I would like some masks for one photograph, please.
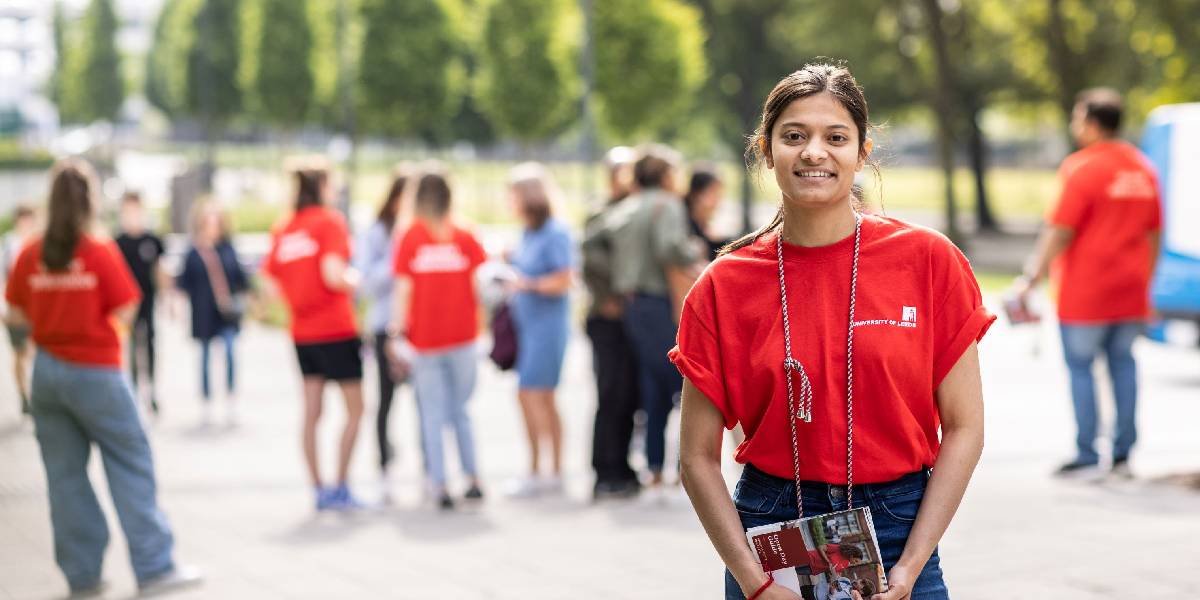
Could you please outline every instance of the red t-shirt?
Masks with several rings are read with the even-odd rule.
[[[1151,164],[1134,146],[1121,141],[1105,141],[1090,145],[1068,156],[1060,167],[1061,192],[1058,201],[1048,214],[1048,222],[1074,231],[1072,241],[1055,264],[1058,283],[1058,317],[1063,322],[1109,322],[1147,317],[1150,312],[1149,290],[1153,249],[1148,235],[1161,228],[1161,208],[1156,174]]]
[[[939,415],[934,391],[971,343],[981,338],[995,318],[983,307],[979,289],[966,257],[940,233],[888,218],[866,215],[863,220],[854,334],[854,406],[855,482],[885,482],[932,465],[939,449]],[[728,429],[740,423],[746,436],[734,457],[780,478],[794,477],[784,363],[785,356],[775,246],[775,232],[710,264],[689,293],[682,312],[676,347],[668,354],[683,375],[716,404]],[[797,424],[800,478],[834,484],[846,483],[846,362],[850,277],[854,240],[853,236],[824,247],[808,248],[784,244],[793,356],[803,364],[813,385],[813,422]],[[799,403],[799,377],[794,375],[795,397]]]
[[[469,231],[448,223],[449,237],[443,241],[435,240],[431,232],[421,221],[416,220],[400,238],[394,256],[394,271],[396,275],[409,277],[412,283],[407,320],[409,341],[417,349],[427,351],[459,345],[472,341],[478,335],[478,308],[473,277],[475,269],[486,260],[486,254],[479,242]]]
[[[323,256],[330,253],[350,261],[349,235],[343,219],[339,213],[324,207],[314,206],[303,209],[296,213],[281,227],[272,232],[272,242],[263,269],[278,282],[291,313],[291,331],[294,341],[301,344],[328,342],[356,337],[357,333],[352,299],[349,293],[330,289],[325,283],[321,273],[320,263]]]
[[[829,560],[827,562],[817,550],[808,551],[809,565],[813,573],[820,573],[829,570],[831,566],[835,571],[839,573],[849,567],[851,561],[842,554],[839,544],[827,544],[823,547]]]
[[[116,323],[111,316],[114,310],[140,300],[140,291],[114,242],[85,236],[78,241],[74,257],[66,270],[51,272],[42,262],[43,240],[38,239],[27,245],[17,259],[6,288],[6,299],[12,306],[19,307],[31,321],[33,341],[43,350],[61,360],[84,365],[119,368],[122,361],[121,342]]]

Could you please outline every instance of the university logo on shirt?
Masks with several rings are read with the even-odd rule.
[[[305,231],[301,230],[282,235],[279,240],[275,258],[278,263],[287,263],[316,255],[319,250],[319,244]]]
[[[96,274],[84,271],[84,264],[77,258],[73,258],[65,272],[49,272],[44,265],[39,265],[39,271],[30,276],[30,286],[32,290],[38,292],[91,290],[97,288],[98,282]]]
[[[1106,191],[1109,198],[1113,200],[1141,200],[1154,198],[1155,194],[1154,181],[1148,173],[1138,170],[1122,170],[1116,172]]]
[[[468,259],[456,244],[446,243],[442,244],[429,244],[420,246],[410,265],[410,270],[414,273],[448,273],[461,272],[467,270],[470,264]]]
[[[913,306],[905,306],[901,305],[901,320],[889,319],[870,319],[853,322],[855,328],[867,326],[887,326],[911,329],[917,328],[917,307]]]

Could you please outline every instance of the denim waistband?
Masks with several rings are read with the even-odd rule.
[[[922,469],[902,476],[892,481],[866,484],[854,484],[856,498],[860,493],[867,498],[896,496],[925,489],[930,473],[929,469]],[[773,489],[794,488],[794,481],[769,474],[747,462],[744,468],[742,478]],[[843,484],[834,484],[812,481],[800,481],[802,493],[817,495],[833,494],[832,495],[844,494],[847,487]]]

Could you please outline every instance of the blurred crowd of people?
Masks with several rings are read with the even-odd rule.
[[[118,201],[115,238],[105,236],[96,175],[86,161],[68,158],[55,165],[44,219],[30,206],[17,209],[3,246],[8,305],[5,312],[22,412],[32,415],[48,473],[54,530],[64,549],[57,557],[73,591],[99,586],[99,562],[106,540],[86,472],[86,456],[95,442],[104,460],[126,468],[106,471],[141,587],[191,585],[200,574],[174,564],[170,526],[156,504],[152,460],[139,410],[155,416],[169,403],[160,397],[155,318],[160,305],[174,319],[187,301],[191,336],[199,348],[200,425],[238,425],[236,338],[249,305],[278,299],[286,306],[303,395],[302,449],[317,511],[350,510],[366,504],[347,481],[365,403],[363,358],[372,358],[377,374],[375,429],[383,502],[392,502],[395,452],[388,425],[399,387],[408,384],[416,400],[425,498],[444,510],[485,498],[469,407],[481,359],[480,338],[491,321],[493,351],[512,355],[497,366],[516,371],[518,405],[528,441],[528,473],[503,485],[503,495],[518,499],[563,493],[563,428],[556,397],[572,326],[571,297],[581,276],[588,295],[585,329],[593,344],[597,403],[592,449],[595,500],[635,497],[646,485],[660,491],[664,483],[667,420],[679,401],[680,375],[667,360],[686,289],[724,242],[709,232],[724,187],[714,169],[698,165],[687,182],[679,154],[664,146],[616,147],[605,157],[610,188],[584,223],[582,240],[558,213],[561,195],[548,169],[537,163],[518,164],[510,173],[506,194],[521,231],[516,244],[490,257],[467,218],[455,211],[453,184],[441,164],[399,166],[372,223],[353,237],[342,213],[333,207],[336,175],[322,158],[302,158],[287,167],[295,188],[290,212],[274,227],[257,284],[234,243],[228,213],[216,202],[200,201],[192,209],[186,250],[171,259],[139,193],[130,190]],[[333,473],[319,465],[316,434],[327,383],[335,382],[347,410]],[[452,485],[443,445],[446,429],[454,434],[462,485]],[[219,340],[222,351],[224,405],[210,376],[211,349]],[[644,433],[644,444],[634,443],[635,429]],[[77,540],[83,521],[92,532]]]

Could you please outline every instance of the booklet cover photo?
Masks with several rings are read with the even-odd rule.
[[[746,535],[765,572],[770,572],[776,583],[800,595],[806,600],[865,600],[887,589],[886,578],[869,510],[864,507],[806,518],[747,529]]]

